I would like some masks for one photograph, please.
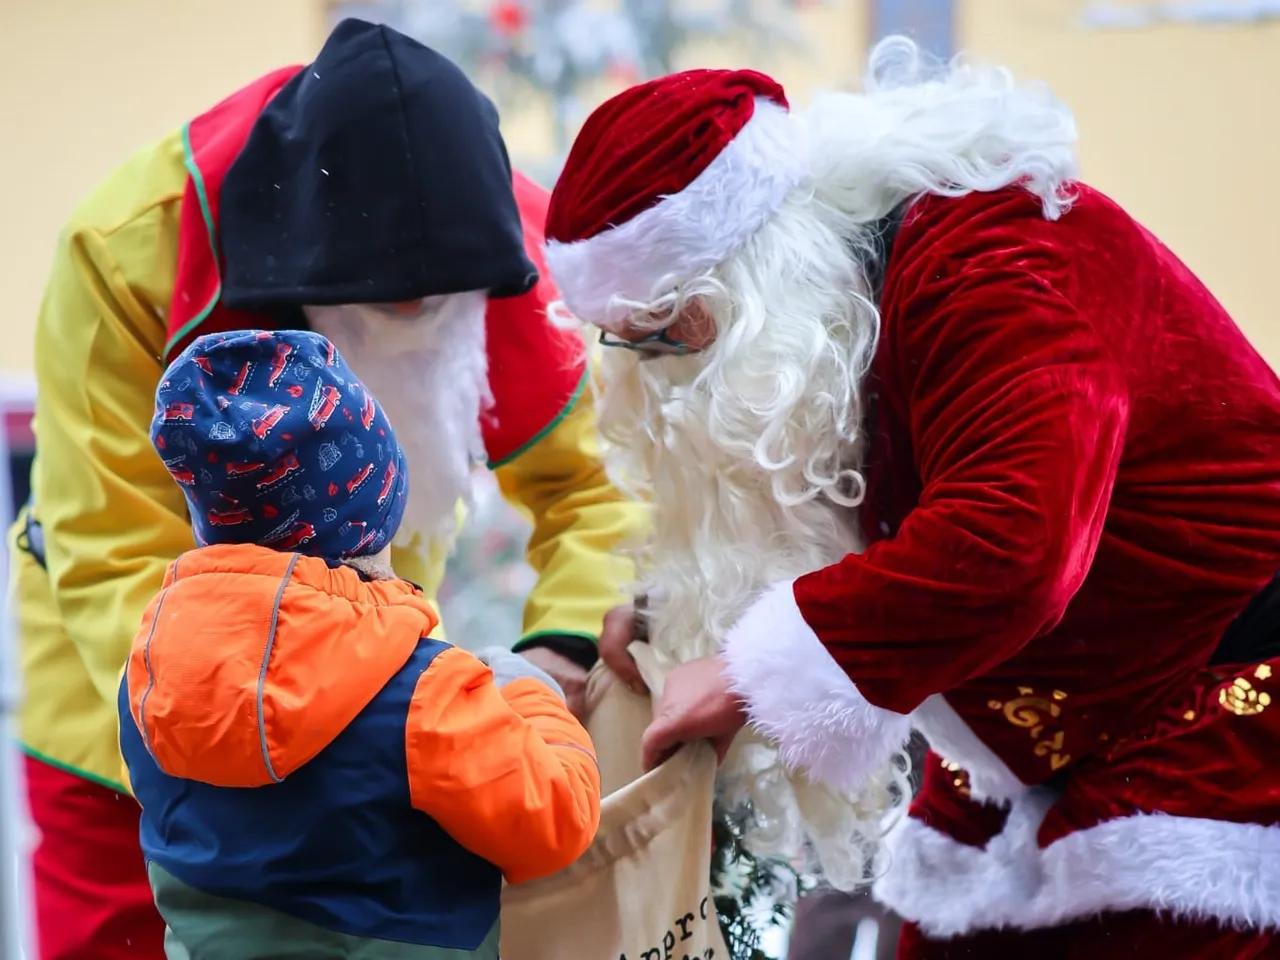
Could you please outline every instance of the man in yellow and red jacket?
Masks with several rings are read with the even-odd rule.
[[[138,844],[138,809],[122,782],[114,698],[131,638],[170,561],[193,545],[184,497],[147,437],[156,388],[166,364],[198,334],[234,329],[312,327],[336,343],[398,424],[410,467],[436,495],[412,498],[394,548],[397,571],[435,592],[473,458],[486,458],[507,497],[534,521],[528,556],[539,577],[529,597],[519,649],[554,676],[573,700],[603,621],[631,570],[611,552],[642,524],[642,515],[610,486],[599,459],[581,341],[548,323],[544,306],[556,293],[539,271],[546,193],[510,170],[493,106],[445,58],[386,28],[349,20],[337,27],[314,63],[263,76],[125,163],[78,208],[60,241],[37,329],[36,457],[31,502],[16,525],[14,583],[25,688],[22,731],[32,815],[43,836],[33,861],[42,957],[159,957],[163,927],[152,905]],[[314,417],[356,415],[318,396],[305,398]],[[308,502],[319,492],[298,482],[289,495]],[[269,378],[293,360],[275,357]]]

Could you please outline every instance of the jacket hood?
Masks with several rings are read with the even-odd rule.
[[[325,560],[239,543],[207,547],[184,554],[169,567],[162,589],[145,613],[126,668],[130,710],[151,755],[166,774],[225,787],[253,787],[281,781],[313,758],[338,736],[407,661],[420,640],[436,626],[437,615],[418,589],[405,581],[366,581],[348,566],[331,567]]]
[[[448,58],[387,27],[349,18],[336,27],[315,61],[288,81],[263,109],[222,182],[219,232],[225,265],[222,300],[230,309],[255,310],[344,303],[393,302],[478,289],[497,297],[523,294],[537,281],[537,270],[526,254],[512,186],[512,174],[495,107]]]

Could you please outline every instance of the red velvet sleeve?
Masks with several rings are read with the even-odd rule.
[[[959,226],[963,247],[921,239],[894,264],[886,294],[881,363],[883,397],[895,407],[908,432],[923,493],[893,537],[795,582],[795,599],[803,618],[871,704],[906,713],[931,694],[946,691],[1002,662],[1059,620],[1093,560],[1118,466],[1129,405],[1120,370],[1091,323],[1064,294],[1070,253],[1051,246],[1053,225],[1041,223],[1023,232],[971,223]]]

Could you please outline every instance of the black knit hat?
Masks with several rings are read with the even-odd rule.
[[[223,302],[232,308],[253,310],[341,303],[391,302],[482,289],[497,297],[524,294],[537,280],[537,271],[525,252],[519,215],[512,191],[510,166],[493,104],[446,57],[387,27],[349,18],[336,27],[316,59],[285,85],[261,114],[222,184],[219,232],[224,263]]]

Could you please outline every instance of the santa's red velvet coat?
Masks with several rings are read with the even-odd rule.
[[[891,861],[877,893],[931,937],[946,938],[995,927],[1030,929],[1066,924],[1105,911],[1152,910],[1210,924],[1214,956],[1237,956],[1225,944],[1258,942],[1214,927],[1280,927],[1280,663],[1208,664],[1229,623],[1280,568],[1280,383],[1221,306],[1170,251],[1105,196],[1077,185],[1075,205],[1057,222],[1044,218],[1039,200],[1021,189],[919,200],[906,213],[887,266],[882,298],[882,331],[869,385],[866,551],[769,591],[732,632],[724,651],[754,710],[796,720],[779,738],[794,757],[840,729],[848,785],[881,760],[910,723],[925,732],[933,749],[923,791],[891,839]],[[807,706],[831,697],[834,668],[821,646],[853,682],[821,725],[804,721]],[[782,661],[800,666],[779,686],[775,667]]]

